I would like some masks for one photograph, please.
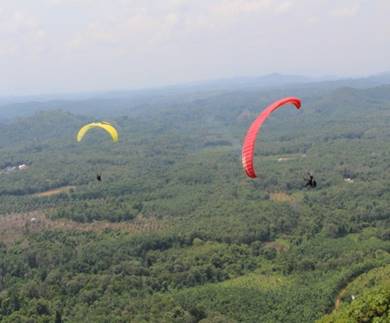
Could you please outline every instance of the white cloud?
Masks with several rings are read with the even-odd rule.
[[[293,5],[291,1],[285,1],[280,4],[277,5],[275,9],[275,12],[281,14],[287,13],[292,9]]]
[[[155,16],[146,10],[136,10],[131,16],[118,14],[108,19],[101,19],[89,24],[85,30],[79,32],[73,37],[69,43],[69,50],[91,50],[96,46],[103,48],[109,52],[111,48],[106,46],[117,46],[122,48],[122,52],[127,49],[128,51],[133,52],[141,48],[149,50],[151,46],[157,46],[162,42],[168,41],[175,31],[176,26],[179,22],[179,16],[175,13],[168,13],[164,15]]]
[[[239,16],[243,14],[250,14],[269,9],[272,5],[273,2],[270,0],[225,0],[211,8],[212,12],[216,15],[227,18],[235,17]]]
[[[318,22],[320,21],[319,17],[315,16],[311,16],[306,19],[307,23],[315,25],[314,24],[320,23]]]
[[[0,55],[18,55],[16,56],[25,55],[33,55],[42,52],[45,48],[46,31],[41,26],[38,18],[37,17],[22,11],[10,11],[2,10],[0,13]]]
[[[331,11],[331,15],[335,17],[353,17],[357,15],[359,11],[360,7],[360,5],[358,4],[354,4],[348,7],[343,7],[335,9]]]

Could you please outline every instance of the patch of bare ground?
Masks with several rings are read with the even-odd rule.
[[[291,203],[295,202],[295,198],[292,196],[286,193],[282,192],[273,192],[275,193],[270,193],[270,199],[273,201],[281,203]]]
[[[273,249],[279,253],[285,252],[288,251],[289,247],[288,245],[279,241],[270,241],[265,243],[265,246],[271,249]]]
[[[283,162],[288,161],[296,159],[292,157],[281,157],[276,160],[279,162]]]
[[[346,288],[345,288],[343,289],[339,292],[339,293],[336,298],[335,304],[335,308],[333,309],[338,310],[341,304],[342,296],[343,298],[345,291],[346,293]]]
[[[63,219],[58,219],[54,220],[50,219],[41,211],[33,211],[35,212],[12,214],[0,216],[0,241],[8,245],[23,238],[25,236],[31,233],[35,233],[47,230],[56,230],[54,229],[88,232],[88,231],[99,232],[109,229],[127,232],[132,234],[156,232],[161,231],[167,227],[167,224],[154,217],[145,217],[141,215],[136,217],[133,221],[129,222],[114,223],[103,221],[96,221],[92,223],[79,223],[74,221]]]
[[[56,195],[62,193],[68,193],[77,188],[74,186],[64,186],[66,187],[55,188],[57,189],[52,189],[47,191],[34,194],[34,196],[43,197],[48,197],[54,195]]]
[[[280,157],[276,160],[279,162],[284,162],[288,161],[295,160],[302,158],[305,158],[306,156],[306,154],[300,154],[302,155],[295,154],[297,155],[292,155],[284,157]]]

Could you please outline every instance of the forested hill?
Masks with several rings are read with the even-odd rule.
[[[3,106],[0,130],[0,322],[232,322],[313,322],[322,318],[329,323],[352,315],[347,306],[363,308],[366,300],[375,309],[370,297],[377,289],[383,294],[381,306],[390,304],[387,281],[376,279],[370,289],[353,290],[361,303],[349,304],[349,298],[330,316],[340,292],[366,273],[372,277],[390,262],[390,85],[363,87],[291,84],[282,88],[258,88],[253,86],[203,91],[161,92],[152,95],[67,101],[58,101],[55,109],[53,102],[12,105],[26,111],[17,117]],[[264,106],[283,96],[299,96],[304,104],[300,112],[289,105],[276,111],[263,127],[256,149],[256,167],[260,178],[249,181],[244,175],[241,164],[241,144],[247,128]],[[80,125],[103,118],[116,126],[120,134],[119,143],[112,143],[105,132],[92,130],[80,144],[74,137]],[[313,172],[319,185],[314,191],[304,188],[304,177]],[[390,311],[372,311],[386,321]],[[102,182],[96,182],[96,173],[102,173]]]

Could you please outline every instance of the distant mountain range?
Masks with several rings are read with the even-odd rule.
[[[272,74],[256,77],[241,77],[188,83],[163,87],[138,90],[77,93],[50,95],[11,97],[0,98],[0,119],[4,119],[33,113],[40,110],[61,109],[75,113],[98,115],[114,102],[114,110],[119,111],[130,105],[135,107],[139,106],[152,105],[154,101],[164,100],[168,103],[182,100],[202,94],[215,94],[232,91],[281,90],[301,96],[305,89],[323,91],[341,88],[355,88],[359,89],[370,88],[390,84],[390,72],[360,78],[312,77],[297,75]],[[82,111],[78,111],[82,105]]]

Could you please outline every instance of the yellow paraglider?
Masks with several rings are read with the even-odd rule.
[[[111,137],[114,142],[117,142],[119,138],[118,132],[117,131],[114,127],[114,126],[107,122],[93,122],[82,127],[77,134],[77,142],[80,142],[88,131],[94,128],[101,128],[105,130]]]

